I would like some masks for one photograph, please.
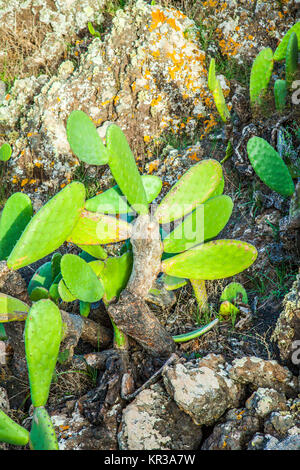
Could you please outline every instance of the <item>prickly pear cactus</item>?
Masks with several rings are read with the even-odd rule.
[[[233,304],[229,301],[225,301],[221,303],[219,311],[219,314],[224,317],[232,315],[236,315],[239,311],[239,309]]]
[[[298,43],[297,36],[295,32],[292,32],[289,39],[286,52],[286,80],[287,88],[290,88],[294,79],[295,75],[298,65]]]
[[[140,214],[148,214],[148,204],[146,195],[142,180],[136,165],[134,157],[124,134],[120,128],[114,124],[113,124],[108,127],[106,134],[106,141],[109,157],[109,164],[111,172],[123,194],[125,195],[130,205]]]
[[[30,448],[34,450],[59,450],[58,445],[57,439],[55,433],[51,420],[45,408],[42,406],[34,409],[32,420],[32,425],[30,433],[30,441],[29,439]]]
[[[95,165],[105,165],[108,161],[108,155],[107,150],[102,141],[94,125],[91,120],[83,111],[75,110],[70,115],[67,122],[67,137],[71,148],[74,153],[81,161]]]
[[[100,272],[99,276],[103,283],[105,292],[103,299],[107,303],[115,297],[118,297],[121,292],[126,286],[129,279],[131,273],[133,260],[132,253],[128,252],[119,257],[108,258],[105,262],[105,268]]]
[[[79,182],[72,182],[46,203],[34,216],[26,227],[11,253],[7,261],[8,267],[12,269],[18,269],[34,262],[46,256],[55,250],[64,243],[72,231],[78,220],[85,202],[85,188],[83,184]]]
[[[273,58],[273,52],[271,48],[265,48],[259,53],[253,63],[251,71],[250,80],[250,101],[252,105],[262,105],[262,99],[268,87],[270,79],[272,74],[274,61]]]
[[[57,306],[50,300],[41,300],[33,304],[28,314],[25,325],[25,347],[30,386],[32,403],[34,407],[45,406],[48,398],[50,385],[58,354],[62,335],[62,321],[60,312]]]
[[[161,223],[166,223],[180,218],[190,212],[216,194],[217,190],[222,192],[223,188],[222,184],[223,180],[222,168],[219,162],[211,159],[207,159],[200,162],[189,169],[171,189],[163,199],[159,205],[154,215],[157,220]]]
[[[10,418],[0,409],[0,442],[3,442],[14,445],[26,445],[29,441],[29,432],[21,426],[16,423]]]
[[[274,55],[274,59],[275,61],[279,61],[285,59],[286,55],[286,52],[288,44],[290,37],[293,32],[296,33],[298,40],[298,46],[300,49],[300,22],[298,22],[290,28],[283,38],[275,51]]]
[[[216,78],[214,82],[215,86],[212,92],[213,94],[214,101],[217,109],[223,121],[226,122],[230,120],[230,113],[226,104],[225,98],[222,89],[221,84],[218,78]]]
[[[29,311],[29,306],[20,300],[6,294],[0,293],[0,322],[15,321],[20,320],[20,321],[24,320],[27,316],[27,312]]]
[[[254,170],[260,179],[273,190],[285,197],[292,195],[294,191],[294,184],[287,167],[279,155],[271,145],[264,139],[255,136],[249,139],[247,146],[247,148],[249,159]]]
[[[12,152],[11,146],[7,143],[5,143],[1,145],[0,150],[0,161],[7,161],[10,159]]]
[[[243,271],[253,264],[257,256],[257,251],[254,246],[245,242],[234,240],[218,240],[205,243],[163,261],[161,267],[163,272],[176,277],[182,277],[190,279],[210,280],[219,279],[230,277]]]
[[[18,192],[10,196],[5,205],[2,212],[0,222],[0,259],[3,260],[9,256],[14,246],[21,236],[25,228],[31,219],[33,212],[31,201],[29,197],[23,193]]]
[[[277,110],[281,112],[283,111],[286,105],[287,93],[287,86],[286,81],[281,79],[277,79],[275,82],[274,86],[274,90],[275,104]]]
[[[162,281],[164,286],[166,290],[170,291],[178,289],[186,285],[187,284],[187,280],[186,279],[168,275],[167,274],[163,274],[162,277]]]
[[[215,60],[216,59],[212,58],[210,63],[208,77],[208,86],[210,91],[213,92],[213,91],[216,87],[216,77],[215,64]]]
[[[231,282],[233,283],[228,284],[223,291],[221,296],[220,299],[222,302],[225,301],[233,302],[239,298],[241,298],[242,302],[246,304],[248,303],[248,298],[247,293],[245,289],[241,284],[236,282]]]

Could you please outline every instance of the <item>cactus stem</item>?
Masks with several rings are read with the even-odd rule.
[[[114,348],[118,350],[128,350],[128,339],[127,335],[120,330],[112,319],[111,320],[114,331]]]
[[[190,279],[191,284],[197,301],[200,313],[200,314],[206,311],[208,307],[207,295],[205,282],[204,280],[200,280]]]

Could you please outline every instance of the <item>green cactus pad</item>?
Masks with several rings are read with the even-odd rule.
[[[0,341],[3,341],[8,339],[4,325],[1,322],[0,324]],[[1,313],[0,315],[0,323],[1,321]]]
[[[30,300],[34,302],[39,301],[37,300],[45,299],[49,298],[49,291],[46,289],[42,287],[35,287],[32,291],[30,295]]]
[[[61,264],[61,270],[65,284],[72,294],[76,296],[77,299],[87,302],[97,302],[103,297],[104,291],[104,287],[88,263],[78,256],[71,254],[67,254],[62,257]]]
[[[86,201],[85,208],[89,211],[94,212],[98,212],[110,214],[122,214],[132,212],[131,206],[127,203],[126,199],[118,186],[114,186],[114,187]],[[144,175],[141,176],[144,189],[146,194],[147,202],[150,203],[155,199],[160,192],[162,185],[162,181],[157,176],[153,175]]]
[[[7,161],[10,159],[12,152],[11,146],[7,143],[5,143],[1,145],[0,150],[0,161]]]
[[[90,312],[91,304],[88,302],[86,302],[80,301],[80,315],[85,317],[89,317],[88,316]]]
[[[25,347],[30,386],[32,403],[34,407],[44,406],[48,398],[51,381],[59,350],[62,333],[62,321],[60,312],[57,306],[50,300],[40,300],[33,304],[28,314],[25,325]]]
[[[297,70],[298,66],[298,41],[297,36],[295,32],[292,32],[289,39],[286,52],[286,67],[285,71],[286,75],[286,80],[287,88],[290,88],[295,77],[295,74]]]
[[[290,28],[283,38],[275,51],[274,56],[274,60],[279,61],[285,58],[286,56],[286,52],[289,40],[292,33],[295,32],[297,36],[298,40],[298,46],[300,49],[300,22],[298,22]]]
[[[283,111],[286,105],[287,91],[287,85],[285,80],[278,79],[275,81],[274,88],[275,106],[278,111]]]
[[[32,425],[30,433],[30,448],[34,450],[59,450],[54,428],[51,419],[46,410],[43,406],[34,409],[32,420]]]
[[[29,311],[29,306],[25,303],[18,299],[13,297],[6,294],[0,293],[0,322],[15,321],[19,320],[20,321],[24,320],[27,316],[27,312]]]
[[[30,295],[35,288],[38,287],[42,287],[48,290],[50,287],[52,283],[52,269],[51,262],[49,261],[40,266],[37,270],[33,276],[30,281],[27,289],[29,294]]]
[[[171,189],[163,199],[154,214],[157,220],[161,223],[166,223],[180,218],[191,211],[214,195],[216,191],[222,189],[222,178],[223,180],[222,168],[219,162],[211,159],[207,159],[200,162],[189,169]]]
[[[113,124],[108,127],[106,134],[106,142],[109,155],[109,164],[111,172],[123,194],[125,195],[130,205],[140,214],[148,214],[148,205],[145,190],[133,155],[123,132],[117,125]]]
[[[130,276],[132,268],[132,261],[133,263],[132,255],[129,251],[123,255],[119,257],[108,258],[105,262],[105,266],[100,275],[102,281],[104,286],[105,292],[103,299],[105,303],[110,302],[114,297],[118,297],[120,293],[126,286]]]
[[[96,245],[117,242],[130,238],[131,234],[131,225],[125,221],[111,216],[93,212],[90,212],[83,210],[77,223],[67,240],[68,241],[77,245]]]
[[[52,282],[57,277],[60,272],[60,263],[62,256],[62,254],[60,253],[54,253],[51,259],[51,266]]]
[[[95,260],[93,261],[89,261],[88,263],[89,265],[95,273],[97,277],[99,277],[105,266],[105,265],[104,261],[100,260]]]
[[[33,211],[31,201],[27,195],[18,192],[9,197],[2,212],[0,222],[0,259],[3,260],[9,256],[16,243],[22,235],[22,233],[32,217]]]
[[[195,247],[185,252],[163,261],[161,267],[162,271],[170,275],[192,279],[210,280],[221,279],[232,276],[247,269],[255,260],[257,256],[257,252],[254,246],[245,242],[234,240],[215,240]]]
[[[67,139],[74,154],[82,161],[92,165],[103,165],[108,163],[108,153],[94,125],[88,115],[79,110],[76,110],[71,112],[67,122]]]
[[[225,98],[222,89],[221,84],[218,78],[216,78],[215,81],[215,87],[212,92],[215,104],[218,111],[222,120],[226,123],[230,118],[230,113],[226,104]]]
[[[22,445],[26,445],[29,441],[29,432],[18,424],[16,423],[1,410],[0,411],[0,442],[4,442],[9,444],[21,446]]]
[[[79,182],[72,182],[46,203],[31,220],[25,229],[10,255],[7,262],[8,267],[14,269],[18,269],[34,262],[46,256],[56,250],[59,246],[63,244],[72,231],[78,220],[85,201],[85,188],[83,184]]]
[[[59,300],[60,296],[58,289],[58,283],[53,283],[50,288],[49,291],[49,297],[55,302],[57,302]]]
[[[216,80],[215,61],[215,60],[216,59],[212,58],[210,63],[208,77],[208,87],[211,92],[213,92],[217,85]]]
[[[222,316],[237,315],[235,314],[239,313],[239,309],[229,301],[225,301],[220,305],[219,314]]]
[[[76,296],[71,293],[67,287],[63,279],[61,279],[58,284],[58,292],[63,302],[72,302],[76,300]]]
[[[178,253],[186,250],[204,241],[214,238],[226,225],[231,215],[233,207],[232,199],[228,196],[222,195],[210,199],[195,209],[192,214],[185,218],[184,222],[176,227],[163,241],[164,251],[168,253]]]
[[[241,297],[243,303],[247,304],[248,302],[248,298],[247,293],[245,289],[242,285],[242,284],[235,282],[231,282],[233,283],[228,284],[223,291],[221,297],[220,296],[220,301],[226,301],[233,302],[239,297]]]
[[[78,245],[82,250],[94,258],[99,259],[106,259],[107,257],[107,253],[104,248],[100,245]]]
[[[260,179],[273,190],[285,197],[292,195],[294,191],[294,184],[287,167],[274,148],[264,139],[255,136],[249,139],[247,146],[248,156],[254,170]]]
[[[162,281],[164,286],[166,290],[170,290],[169,291],[178,289],[186,285],[187,284],[187,280],[183,278],[179,278],[174,276],[166,275],[168,274],[163,274],[162,277]]]
[[[258,54],[253,63],[251,71],[250,80],[250,101],[252,105],[261,105],[263,97],[268,87],[269,82],[272,74],[274,61],[273,58],[273,52],[271,48],[265,48]]]

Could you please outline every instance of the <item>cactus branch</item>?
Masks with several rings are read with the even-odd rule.
[[[205,281],[203,280],[194,279],[190,279],[191,284],[198,304],[200,314],[206,310],[208,305],[207,299],[207,295]]]

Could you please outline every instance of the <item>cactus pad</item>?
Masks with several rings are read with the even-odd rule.
[[[274,60],[279,61],[285,58],[286,56],[286,52],[288,44],[290,37],[293,32],[296,33],[298,40],[298,46],[300,49],[300,22],[298,22],[290,28],[283,38],[275,51],[274,56]]]
[[[250,244],[241,241],[233,240],[217,240],[200,245],[185,252],[163,261],[161,267],[163,272],[178,277],[183,277],[191,279],[196,279],[209,280],[220,279],[232,276],[247,269],[255,261],[257,254],[255,247]]]
[[[101,273],[99,274],[104,286],[105,292],[103,299],[107,303],[115,297],[117,297],[120,293],[126,286],[130,276],[132,268],[132,261],[133,263],[132,255],[129,251],[120,257],[108,258],[105,262],[105,266]]]
[[[5,143],[1,145],[0,150],[0,161],[7,161],[10,159],[12,152],[11,146],[7,143]]]
[[[226,104],[225,98],[222,89],[221,84],[218,78],[216,78],[215,81],[215,87],[213,90],[213,96],[216,107],[223,121],[226,122],[230,119],[230,113]]]
[[[89,317],[88,316],[90,312],[91,304],[88,302],[86,302],[80,301],[80,315],[85,317]]]
[[[51,262],[49,261],[40,266],[37,270],[33,276],[30,281],[27,289],[29,294],[30,295],[33,290],[37,287],[42,287],[48,290],[50,287],[52,283],[52,269]]]
[[[128,144],[126,137],[120,128],[116,124],[111,124],[108,128],[106,134],[106,142],[109,155],[109,164],[111,172],[123,194],[125,195],[130,205],[140,214],[148,214],[148,205],[145,191],[140,174],[136,165],[135,159]]]
[[[30,445],[31,449],[36,450],[59,450],[54,428],[50,418],[45,408],[41,406],[42,407],[35,408],[32,419],[32,425],[30,433]]]
[[[27,317],[27,313],[29,310],[29,306],[20,300],[6,294],[0,293],[0,322],[14,321],[18,320],[22,321]]]
[[[35,287],[32,291],[30,295],[30,300],[34,302],[39,301],[37,300],[45,299],[49,298],[49,291],[46,289],[42,287]]]
[[[67,287],[63,279],[61,279],[58,284],[58,292],[63,302],[72,302],[76,300],[76,296],[71,293]]]
[[[222,302],[220,306],[219,313],[222,316],[237,315],[238,312],[239,314],[239,309],[233,304],[229,301],[227,300],[223,302]]]
[[[29,432],[18,424],[16,423],[1,410],[0,411],[0,442],[5,442],[9,444],[16,445],[26,445],[29,441]]]
[[[193,213],[186,217],[183,223],[177,226],[163,241],[164,247],[164,251],[168,253],[178,253],[186,250],[204,241],[215,237],[226,225],[232,213],[233,205],[231,198],[229,196],[221,195],[210,199],[203,204],[197,207]]]
[[[67,239],[68,242],[71,242],[77,245],[96,245],[117,242],[130,238],[132,229],[130,224],[123,220],[115,218],[115,217],[93,212],[83,210],[77,223],[73,230]]]
[[[286,80],[287,88],[290,88],[295,77],[295,75],[298,65],[298,43],[297,36],[295,32],[292,32],[289,39],[286,52]]]
[[[79,218],[85,199],[85,188],[83,184],[79,182],[72,182],[46,203],[34,216],[26,227],[24,231],[10,255],[7,262],[8,267],[14,269],[18,269],[34,262],[46,256],[57,249],[60,245],[64,243],[72,231]]]
[[[174,276],[166,275],[168,274],[163,274],[162,277],[162,281],[164,286],[166,290],[175,290],[182,287],[187,284],[187,280],[183,278],[179,278]]]
[[[225,301],[233,302],[239,297],[240,297],[243,303],[247,304],[248,302],[248,298],[247,293],[245,289],[242,285],[242,284],[235,282],[231,282],[233,283],[228,284],[223,291],[221,296],[220,299],[222,302]]]
[[[294,184],[287,167],[274,148],[264,139],[255,136],[249,139],[247,146],[247,148],[249,159],[254,170],[260,179],[273,190],[285,197],[292,195],[294,191]]]
[[[33,212],[31,201],[27,195],[18,192],[10,196],[5,205],[1,215],[0,224],[0,259],[3,260],[9,256],[16,243],[19,239],[32,216]]]
[[[40,300],[33,304],[28,314],[25,325],[25,347],[30,386],[32,403],[34,407],[44,406],[47,402],[52,376],[54,371],[59,350],[62,332],[62,321],[60,312],[57,306],[50,300]]]
[[[210,63],[208,77],[208,87],[211,92],[216,88],[216,77],[215,64],[215,60],[216,59],[212,58]]]
[[[221,185],[223,177],[221,164],[215,160],[208,159],[200,162],[189,169],[171,189],[163,199],[154,214],[157,220],[161,223],[166,223],[178,219],[191,211],[214,195],[216,191],[222,189]]]
[[[67,254],[62,257],[61,264],[61,270],[65,284],[72,294],[78,299],[87,302],[97,302],[103,297],[104,289],[102,284],[88,263],[78,256],[71,254]]]
[[[107,258],[107,254],[104,248],[100,245],[78,245],[81,249],[92,257],[98,259],[105,259]]]
[[[88,115],[87,115],[82,111],[76,110],[70,113],[67,123],[67,138],[73,153],[82,161],[92,165],[102,165],[108,163],[108,155],[107,150],[102,141],[94,125]]]
[[[287,85],[285,80],[278,79],[275,81],[274,88],[275,106],[278,111],[283,111],[286,105],[287,91]]]
[[[257,55],[253,63],[251,71],[250,80],[250,101],[252,105],[261,105],[262,101],[262,98],[266,91],[272,74],[274,61],[273,58],[273,52],[271,48],[265,48]]]

